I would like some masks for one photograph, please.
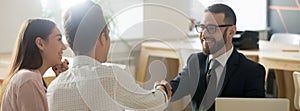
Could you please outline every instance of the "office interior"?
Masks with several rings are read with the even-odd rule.
[[[201,46],[199,35],[195,30],[192,23],[199,24],[203,16],[203,12],[207,6],[216,3],[223,3],[232,7],[237,16],[237,29],[240,33],[235,35],[235,39],[238,43],[241,37],[253,38],[258,48],[245,48],[235,47],[250,59],[256,62],[263,64],[267,70],[268,75],[266,81],[266,94],[268,98],[284,98],[289,100],[289,111],[295,111],[299,106],[299,102],[300,88],[296,81],[296,74],[300,69],[300,4],[298,0],[249,0],[245,1],[235,0],[125,0],[92,0],[101,5],[104,11],[105,18],[110,29],[111,45],[108,61],[111,65],[117,65],[131,72],[132,76],[136,78],[137,82],[146,89],[151,89],[155,81],[159,81],[163,79],[169,80],[173,79],[184,66],[188,56],[192,53],[201,52]],[[1,15],[0,24],[0,82],[4,79],[7,72],[11,56],[20,26],[25,19],[35,17],[40,17],[52,19],[57,23],[60,30],[64,34],[61,17],[66,9],[74,4],[84,2],[84,0],[3,0],[0,3],[0,11]],[[283,34],[283,39],[278,40],[279,44],[271,47],[270,50],[279,50],[278,58],[273,55],[261,54],[259,43],[271,42],[274,34]],[[185,101],[177,104],[180,110],[189,110],[189,102]],[[71,59],[74,55],[69,47],[64,52],[64,57]],[[48,70],[44,77],[51,82],[54,78],[54,73]],[[176,108],[170,108],[166,110],[175,111]],[[247,32],[254,33],[254,36],[248,35]],[[293,55],[285,57],[285,53]],[[67,45],[65,38],[63,42]],[[298,37],[288,37],[294,35]],[[284,88],[279,91],[279,87]]]

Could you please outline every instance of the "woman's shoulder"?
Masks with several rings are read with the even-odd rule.
[[[11,80],[12,82],[12,83],[16,84],[20,84],[21,85],[29,81],[42,81],[42,77],[39,71],[37,70],[30,70],[26,69],[22,69],[20,70],[13,76]]]
[[[35,78],[35,77],[39,78],[42,77],[40,72],[37,70],[30,70],[26,69],[22,69],[20,70],[15,74],[16,76],[25,77],[31,77]]]

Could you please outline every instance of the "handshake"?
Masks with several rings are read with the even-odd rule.
[[[170,100],[172,95],[172,90],[171,92],[172,88],[171,86],[167,81],[163,80],[162,81],[158,82],[160,81],[155,82],[154,87],[156,89],[160,89],[165,91],[168,97],[168,100]]]

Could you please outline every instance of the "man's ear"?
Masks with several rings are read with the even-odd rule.
[[[235,35],[236,33],[236,26],[233,26],[230,31],[229,34],[231,35]]]
[[[43,43],[45,43],[43,39],[41,37],[37,37],[35,40],[35,43],[37,47],[41,50],[45,50],[44,49],[45,44]]]
[[[103,33],[101,33],[98,39],[101,45],[104,45],[106,40],[105,34]]]

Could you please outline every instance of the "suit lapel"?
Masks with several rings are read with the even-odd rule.
[[[208,60],[208,56],[202,53],[198,53],[198,58],[199,66],[194,68],[194,69],[198,70],[198,71],[197,75],[198,74],[201,76],[197,79],[199,79],[199,82],[197,88],[197,93],[199,94],[197,94],[199,98],[196,98],[200,101],[198,102],[201,102],[205,93],[207,85],[206,87],[206,69],[208,66],[207,67]]]
[[[198,57],[199,61],[198,59],[200,66],[200,68],[195,68],[197,67],[193,68],[198,70],[198,74],[200,74],[200,78],[199,79],[204,77],[203,81],[204,80],[206,80],[206,74],[208,67],[207,69],[208,65],[208,56],[203,54],[204,53],[198,53]],[[206,83],[206,81],[204,81],[205,83]],[[205,85],[207,84],[205,84],[203,84]],[[206,62],[203,62],[204,61]]]
[[[231,55],[228,59],[226,65],[225,64],[226,69],[223,69],[226,71],[224,81],[222,88],[221,88],[219,93],[218,96],[220,96],[220,94],[221,94],[223,90],[226,86],[233,75],[234,75],[238,65],[239,59],[239,55],[236,49],[234,49]]]

